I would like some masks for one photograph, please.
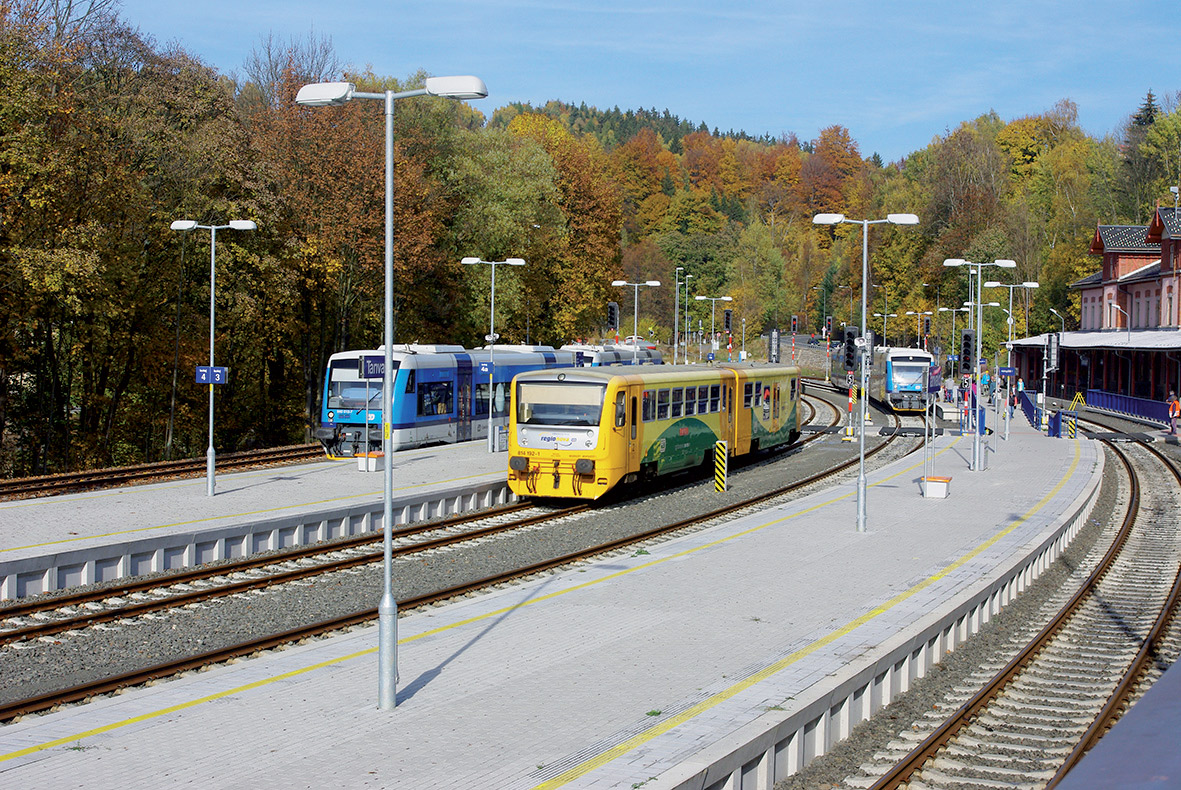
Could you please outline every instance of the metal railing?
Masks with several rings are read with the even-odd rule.
[[[1085,400],[1088,408],[1101,410],[1165,425],[1169,424],[1168,405],[1164,402],[1103,391],[1095,389],[1090,389],[1086,391]]]

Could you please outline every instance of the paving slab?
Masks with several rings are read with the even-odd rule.
[[[936,441],[935,473],[953,477],[950,498],[928,499],[920,496],[921,452],[869,474],[866,532],[856,532],[856,488],[847,483],[686,536],[451,604],[406,614],[399,620],[398,705],[394,711],[377,711],[376,629],[370,627],[0,728],[0,776],[9,786],[122,787],[147,783],[159,787],[607,788],[708,786],[742,755],[739,746],[795,712],[819,706],[826,721],[846,716],[831,686],[849,673],[878,674],[877,656],[915,638],[909,634],[1041,545],[1098,485],[1103,455],[1090,440],[1052,440],[1016,423],[983,472],[966,471],[971,437],[943,436]],[[825,749],[803,734],[781,766],[751,765],[752,786],[764,787],[787,765]],[[880,682],[903,686],[916,670],[905,667]]]

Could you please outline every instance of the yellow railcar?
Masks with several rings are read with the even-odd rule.
[[[509,487],[517,496],[597,499],[620,483],[646,479],[712,462],[715,442],[725,440],[730,457],[794,442],[799,436],[798,407],[801,380],[798,368],[789,366],[727,364],[715,366],[667,366],[634,371],[606,368],[555,369],[519,374],[513,381],[509,431]]]

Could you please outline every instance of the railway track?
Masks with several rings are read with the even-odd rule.
[[[0,617],[8,618],[9,631],[0,633],[0,644],[50,637],[63,631],[150,613],[347,568],[380,563],[380,534],[354,538],[355,545],[334,544],[330,551],[339,556],[329,560],[315,559],[312,547],[282,557],[254,561],[249,568],[236,565],[196,570],[163,580],[144,580],[143,586],[121,586],[114,596],[109,589],[92,593],[93,599],[55,595],[54,600],[0,608]],[[349,627],[376,618],[376,607],[203,654],[160,664],[113,678],[106,678],[48,694],[0,705],[0,722],[82,700],[118,689]],[[539,562],[397,601],[402,611],[543,572],[691,529],[698,529],[711,521],[780,497],[832,475],[857,462],[857,458],[760,495],[687,519]],[[487,538],[554,519],[564,518],[586,509],[586,505],[543,513],[522,504],[528,523],[513,513],[514,507],[498,509],[494,517],[504,523],[494,524],[470,518],[465,526],[446,522],[399,531],[395,551],[404,555]],[[410,529],[444,531],[446,535],[411,543]],[[55,615],[33,609],[35,603],[54,605]],[[879,444],[869,455],[890,445],[889,441]],[[797,443],[801,445],[821,437],[821,433]],[[834,425],[841,411],[832,406]],[[230,578],[248,573],[250,578]]]
[[[1127,514],[1118,529],[1113,527],[1110,549],[1096,551],[1075,592],[1061,593],[1058,602],[1070,598],[1039,632],[1032,622],[1022,636],[1013,638],[1011,652],[957,687],[955,694],[907,728],[842,785],[849,788],[932,788],[1054,787],[1142,690],[1146,677],[1157,676],[1181,649],[1175,618],[1181,593],[1181,543],[1176,528],[1181,512],[1181,478],[1174,463],[1142,442],[1123,449],[1108,444],[1123,463],[1128,479]]]
[[[32,477],[0,480],[0,500],[66,494],[170,479],[203,476],[206,472],[206,460],[203,458],[161,462],[123,467]],[[324,456],[320,444],[309,444],[250,451],[218,454],[215,471],[223,471],[298,462]]]

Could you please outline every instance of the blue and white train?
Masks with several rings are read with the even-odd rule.
[[[923,391],[924,373],[930,371],[928,389],[939,386],[942,376],[931,354],[921,349],[913,348],[879,347],[875,349],[870,375],[869,396],[898,412],[921,412],[926,409],[928,401],[927,393]]]
[[[658,350],[642,347],[635,347],[628,345],[602,345],[569,344],[561,346],[561,350],[574,353],[576,367],[595,367],[616,364],[628,365],[633,364],[663,364],[662,353]]]
[[[489,427],[489,368],[491,364],[493,425],[506,426],[509,406],[508,385],[518,372],[575,365],[575,354],[545,346],[505,345],[469,350],[459,345],[395,345],[392,352],[394,371],[391,425],[392,448],[396,451],[429,444],[448,443],[487,438]],[[329,457],[340,458],[381,451],[384,348],[341,352],[331,355],[325,375],[320,426],[315,433]]]

